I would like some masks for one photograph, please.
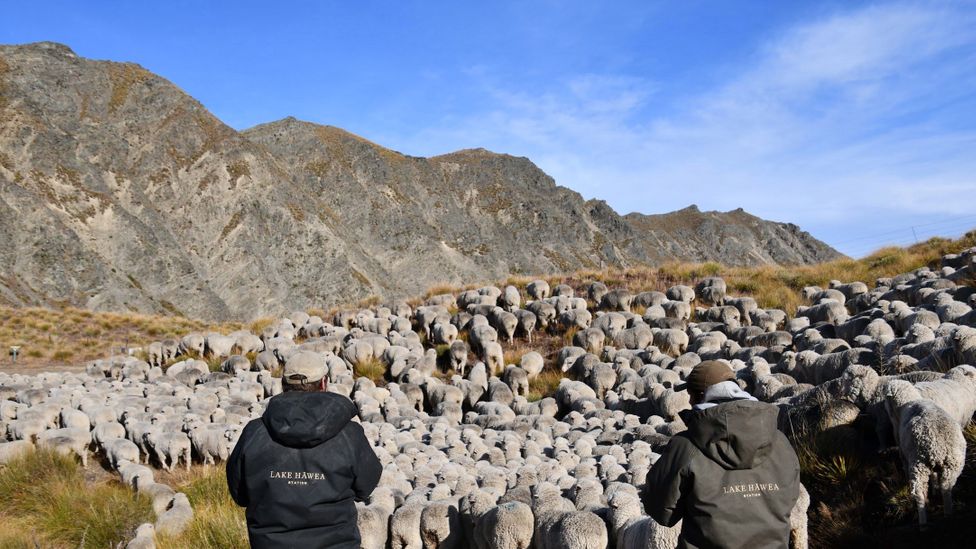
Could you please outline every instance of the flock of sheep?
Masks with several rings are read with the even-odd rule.
[[[678,414],[691,406],[682,381],[699,361],[727,360],[744,390],[781,408],[781,428],[792,437],[853,422],[861,413],[874,417],[881,447],[898,447],[922,525],[931,481],[940,491],[949,514],[952,489],[965,464],[964,430],[976,407],[976,289],[969,284],[976,274],[976,248],[943,258],[943,266],[877,280],[874,289],[859,281],[803,290],[810,305],[793,312],[760,308],[752,297],[728,297],[724,280],[708,277],[697,284],[635,294],[594,281],[579,289],[535,280],[524,289],[492,287],[434,296],[415,309],[403,302],[338,313],[328,320],[298,312],[258,333],[193,334],[148,345],[148,361],[122,356],[93,362],[83,374],[0,375],[0,451],[0,464],[36,445],[76,454],[86,463],[90,449],[102,454],[126,484],[152,497],[158,521],[141,526],[129,547],[153,547],[154,532],[179,533],[194,516],[186,496],[154,481],[154,467],[169,468],[225,460],[245,423],[260,416],[268,399],[282,390],[272,372],[290,360],[319,361],[329,367],[329,390],[348,395],[357,406],[364,430],[385,468],[380,486],[358,512],[364,548],[672,548],[681,527],[665,528],[645,515],[637,492],[668,439],[686,428]],[[573,337],[554,357],[528,351],[514,364],[506,364],[503,348],[518,338],[531,342],[540,332]],[[546,368],[566,373],[551,396],[530,401],[529,383]],[[804,490],[792,516],[792,546],[805,547],[808,497]],[[385,370],[385,384],[353,375],[357,368],[381,363]],[[221,371],[211,372],[201,357],[222,357]]]

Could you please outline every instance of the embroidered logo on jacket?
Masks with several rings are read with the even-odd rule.
[[[323,480],[326,478],[323,473],[299,471],[279,471],[271,470],[269,474],[269,479],[277,479],[286,480],[289,485],[307,485],[311,481]]]
[[[723,486],[722,489],[724,495],[735,494],[740,494],[744,497],[757,497],[762,495],[766,492],[773,492],[781,490],[777,483],[751,483],[749,484],[738,484]]]

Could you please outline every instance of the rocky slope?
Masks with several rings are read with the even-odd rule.
[[[543,273],[591,267],[705,259],[734,263],[808,263],[836,257],[837,252],[793,226],[761,220],[739,211],[724,214],[683,211],[661,216],[619,215],[601,201],[584,201],[579,194],[558,185],[528,160],[474,149],[431,158],[408,157],[336,128],[287,119],[236,132],[171,83],[133,64],[86,60],[60,44],[40,43],[21,46],[0,46],[0,290],[0,302],[9,304],[76,305],[98,309],[180,313],[203,318],[240,319],[311,305],[323,306],[371,295],[399,296],[417,293],[435,283],[494,279],[510,273]]]

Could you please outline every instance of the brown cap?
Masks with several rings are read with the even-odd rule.
[[[707,388],[715,384],[725,381],[733,380],[735,377],[733,370],[725,363],[715,360],[709,360],[700,363],[694,367],[686,379],[687,388],[692,391],[704,393]]]

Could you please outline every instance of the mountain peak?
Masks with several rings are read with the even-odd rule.
[[[98,309],[180,313],[202,318],[248,318],[378,296],[401,297],[419,294],[435,283],[461,284],[475,280],[500,279],[515,273],[540,274],[678,260],[712,260],[739,263],[815,262],[837,253],[801,231],[753,218],[748,224],[731,214],[701,213],[695,205],[671,214],[621,216],[603,201],[585,199],[557,183],[528,159],[475,147],[429,158],[409,157],[345,130],[289,117],[238,132],[223,123],[178,87],[136,65],[82,59],[60,44],[41,43],[24,46],[0,46],[0,67],[9,67],[0,84],[0,240],[23,243],[18,257],[0,258],[7,269],[0,278],[0,302],[21,305],[70,304]]]
[[[10,48],[28,51],[32,51],[69,57],[73,58],[77,57],[76,53],[68,46],[61,43],[50,41],[42,41],[20,45],[15,45],[1,46],[6,48]]]

